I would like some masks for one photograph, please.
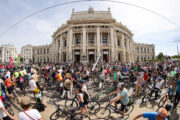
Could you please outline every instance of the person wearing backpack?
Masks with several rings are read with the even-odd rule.
[[[88,101],[89,97],[86,91],[83,91],[82,88],[79,88],[79,91],[78,96],[80,109],[82,114],[84,114],[84,110],[88,116],[88,111],[87,107],[88,103],[89,99]]]
[[[71,79],[71,75],[68,73],[66,73],[66,77],[64,81],[64,88],[61,98],[64,98],[65,93],[67,92],[67,98],[70,98],[70,89],[73,84]]]
[[[36,106],[36,107],[38,111],[43,111],[46,109],[44,108],[48,106],[47,105],[45,101],[43,100],[42,93],[40,90],[41,89],[35,89],[34,92],[35,92]]]

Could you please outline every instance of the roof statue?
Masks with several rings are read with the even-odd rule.
[[[89,6],[88,13],[94,13],[94,10],[91,6],[90,8]]]

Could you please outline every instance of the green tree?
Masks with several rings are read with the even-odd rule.
[[[159,60],[163,60],[164,58],[164,56],[162,52],[160,52],[157,56],[158,61]]]

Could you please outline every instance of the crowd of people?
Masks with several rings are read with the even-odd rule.
[[[17,101],[22,107],[23,111],[19,113],[19,120],[42,120],[40,113],[35,109],[30,109],[31,105],[31,101],[34,100],[38,103],[42,103],[45,108],[47,105],[43,98],[43,91],[50,86],[50,82],[56,85],[57,89],[62,88],[62,92],[59,95],[60,99],[70,99],[74,94],[77,94],[79,101],[80,110],[82,114],[89,114],[87,107],[88,104],[89,94],[87,85],[89,85],[89,81],[95,77],[103,79],[107,82],[112,84],[116,89],[107,96],[112,96],[117,95],[109,103],[114,105],[116,109],[120,109],[121,113],[121,119],[124,120],[124,114],[126,106],[129,100],[129,94],[127,86],[131,84],[135,86],[131,86],[134,90],[133,97],[141,97],[141,93],[147,90],[148,86],[152,89],[151,94],[155,93],[155,99],[158,99],[161,89],[172,88],[176,91],[175,98],[175,102],[171,104],[173,104],[173,108],[176,108],[180,100],[180,82],[179,78],[180,68],[178,61],[166,61],[164,62],[152,63],[148,62],[144,63],[122,63],[118,62],[108,63],[99,63],[95,66],[94,64],[74,64],[70,63],[52,64],[34,65],[36,64],[27,65],[23,65],[11,68],[7,65],[1,65],[0,72],[0,84],[1,89],[0,112],[0,118],[4,120],[13,120],[16,118],[12,115],[10,115],[3,105],[4,101],[10,100],[11,101]],[[166,109],[162,108],[157,112],[151,113],[143,113],[138,115],[133,119],[135,120],[141,117],[147,118],[150,120],[166,120],[168,115]],[[20,100],[18,96],[21,96],[29,94],[33,96],[31,99],[24,97]],[[121,108],[117,108],[117,104],[121,103]]]

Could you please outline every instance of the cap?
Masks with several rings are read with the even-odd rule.
[[[81,80],[78,82],[83,83],[84,83],[84,80]]]
[[[168,115],[167,110],[164,108],[160,108],[158,111],[158,115],[164,118],[166,118]]]

